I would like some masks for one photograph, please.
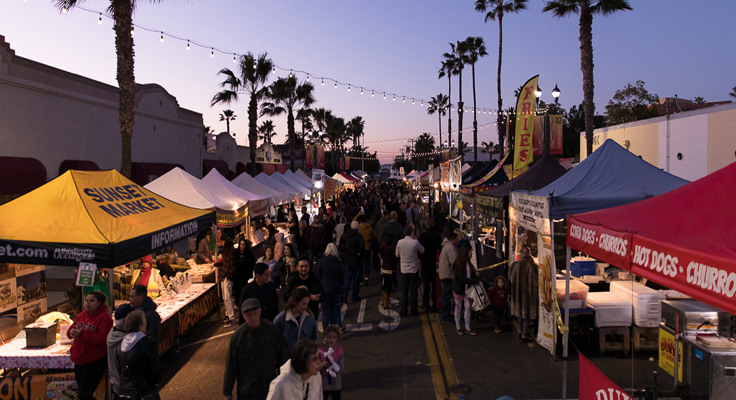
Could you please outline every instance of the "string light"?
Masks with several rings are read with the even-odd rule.
[[[363,95],[363,90],[361,87],[361,95]]]
[[[324,79],[322,79],[322,86],[324,86]]]
[[[211,52],[211,58],[214,58],[214,50],[212,47]]]
[[[413,98],[412,100],[412,105],[416,104],[415,103],[415,101]]]
[[[384,101],[386,99],[386,95],[384,91],[383,97]]]
[[[405,98],[406,97],[402,98],[402,102],[405,103]]]
[[[212,46],[196,42],[192,42],[191,39],[186,39],[170,34],[166,34],[171,38],[176,40],[187,41],[187,50],[190,50],[192,44],[203,48],[210,47],[211,49],[211,57],[214,57],[214,46]],[[84,11],[98,14],[98,24],[102,24],[102,12],[95,10],[85,8],[78,5],[74,8]],[[165,32],[141,26],[137,27],[150,32],[160,33],[160,41],[163,42]],[[131,36],[135,35],[135,29],[136,25],[131,26]],[[69,11],[67,7],[63,7],[61,11],[65,15]],[[234,57],[234,63],[237,63],[238,57],[238,53],[233,53]],[[277,67],[280,69],[285,70],[286,69],[275,65],[272,72],[274,74]],[[402,102],[405,103],[406,95],[399,94],[397,95],[402,97]],[[352,83],[344,83],[349,86],[347,91],[351,91]],[[372,97],[375,97],[375,89],[371,89]],[[228,54],[229,52],[218,49],[220,53]],[[354,85],[361,88],[361,94],[364,93],[364,88],[358,85]],[[290,69],[290,77],[293,77],[293,69]],[[394,102],[396,99],[397,93],[392,95]],[[254,62],[253,68],[257,70],[257,63]],[[416,98],[409,97],[412,98],[412,104],[415,104]],[[338,81],[335,80],[335,88],[337,88]],[[322,77],[323,87],[325,77]],[[307,82],[311,76],[307,75]],[[420,103],[423,107],[423,98]],[[330,81],[335,79],[327,77]],[[305,71],[296,71],[301,72],[307,74]],[[384,90],[384,100],[386,93]],[[464,111],[467,112],[467,107]],[[478,113],[478,110],[473,111]],[[461,113],[463,110],[459,110]]]
[[[290,71],[289,76],[289,78],[293,78],[293,74],[291,69]]]

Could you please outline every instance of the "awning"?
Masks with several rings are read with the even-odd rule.
[[[0,195],[19,195],[27,193],[45,184],[47,180],[47,172],[45,166],[38,160],[34,158],[16,157],[4,157],[0,156]]]
[[[97,264],[98,268],[111,268],[131,261],[199,233],[210,226],[215,219],[212,212],[188,208],[170,201],[132,182],[114,170],[102,171],[69,171],[35,190],[0,207],[0,263],[13,263],[67,266],[77,266],[81,261]]]
[[[566,244],[570,247],[594,257],[724,310],[736,315],[736,216],[732,202],[736,195],[736,162],[696,181],[652,198],[627,205],[582,214],[570,215],[568,219]]]
[[[297,197],[299,195],[299,191],[298,191],[292,187],[280,182],[279,181],[264,173],[259,173],[254,179],[263,184],[284,193],[287,193],[293,197]]]
[[[179,168],[185,171],[186,170],[181,164],[163,163],[131,163],[131,180],[137,184],[141,185],[145,185],[159,178],[175,168]]]
[[[221,188],[202,181],[180,169],[175,168],[144,187],[170,200],[189,207],[216,211],[216,225],[222,227],[233,227],[242,224],[248,216],[247,200],[235,196]]]
[[[95,162],[91,161],[83,160],[64,160],[59,167],[59,171],[58,175],[61,175],[65,172],[69,170],[92,171],[96,171],[100,170],[99,166]]]
[[[277,207],[282,204],[287,204],[294,201],[294,195],[288,193],[284,193],[277,190],[258,181],[246,173],[242,173],[231,182],[241,188],[255,193],[269,196],[271,207]]]
[[[298,177],[300,178],[308,184],[311,185],[313,185],[313,179],[308,176],[300,169],[298,169],[294,174]]]
[[[256,216],[268,214],[269,210],[270,201],[268,196],[253,193],[237,186],[218,173],[217,169],[212,169],[201,181],[212,187],[231,194],[236,197],[248,200],[249,214],[252,216]]]

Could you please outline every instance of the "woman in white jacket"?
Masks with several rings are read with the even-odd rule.
[[[271,382],[268,395],[266,400],[323,400],[322,385],[322,381],[319,372],[322,365],[318,351],[318,346],[315,342],[307,341],[299,341],[293,347],[291,351],[291,359],[281,367],[279,376]]]

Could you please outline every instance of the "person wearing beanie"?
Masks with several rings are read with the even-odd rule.
[[[146,255],[141,260],[141,269],[133,272],[132,280],[133,286],[142,285],[147,288],[148,296],[154,299],[158,298],[160,294],[160,289],[165,287],[162,279],[159,270],[153,267],[153,261],[150,255]]]
[[[114,317],[114,325],[107,337],[108,371],[111,387],[114,395],[120,395],[120,369],[116,354],[118,347],[127,333],[124,328],[126,316],[134,310],[130,304],[124,303],[115,310]]]

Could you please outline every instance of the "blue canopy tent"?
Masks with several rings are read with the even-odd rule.
[[[635,202],[667,192],[688,183],[688,181],[663,171],[638,157],[614,141],[609,139],[586,159],[559,179],[540,189],[529,192],[533,196],[550,198],[550,218],[555,219],[565,218],[569,215],[604,209]]]

